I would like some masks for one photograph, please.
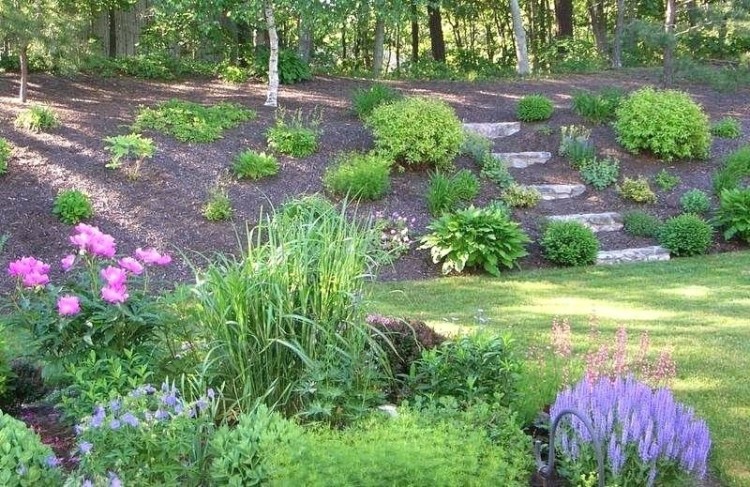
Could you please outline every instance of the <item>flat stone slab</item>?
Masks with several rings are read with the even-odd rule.
[[[470,131],[489,138],[497,138],[510,136],[520,131],[520,122],[500,122],[496,123],[464,123],[463,128],[468,131]]]
[[[493,153],[492,156],[505,162],[510,168],[525,168],[532,165],[539,164],[543,164],[547,162],[551,159],[552,155],[550,152],[515,152],[513,153]]]
[[[622,215],[615,212],[608,212],[606,213],[572,214],[568,215],[558,215],[547,217],[551,220],[577,221],[585,225],[595,232],[617,231],[623,228]]]
[[[526,187],[536,189],[541,194],[543,200],[555,200],[573,198],[582,195],[586,189],[585,185],[581,184],[574,184],[570,185],[564,184],[543,184],[541,185],[529,185]]]
[[[649,247],[625,249],[608,251],[600,251],[597,256],[597,265],[603,265],[637,262],[665,261],[670,259],[669,251],[660,246],[649,246]]]

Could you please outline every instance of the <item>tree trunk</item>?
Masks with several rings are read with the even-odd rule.
[[[20,78],[19,99],[21,103],[26,103],[27,99],[28,83],[28,46],[29,45],[25,44],[21,46],[19,57],[20,59]]]
[[[674,32],[676,12],[676,0],[667,0],[666,4],[665,23],[665,30],[666,36],[664,48],[663,71],[663,82],[666,87],[672,87],[674,75],[674,49],[675,39]]]
[[[274,8],[271,0],[266,0],[264,7],[265,14],[268,32],[270,55],[269,56],[268,79],[268,85],[267,98],[264,104],[266,106],[276,107],[278,94],[279,82],[278,63],[279,43],[278,34],[276,28],[274,13]]]
[[[510,0],[511,11],[512,15],[514,37],[516,50],[517,66],[517,73],[522,76],[530,74],[530,71],[526,38],[519,1],[517,0]]]
[[[442,26],[442,17],[440,7],[439,5],[428,4],[429,27],[431,46],[431,51],[433,59],[438,62],[444,63],[446,59],[446,55],[445,44]]]
[[[595,43],[598,51],[601,55],[606,57],[608,55],[607,26],[607,21],[603,3],[605,0],[587,0],[587,8],[589,15],[594,36]],[[619,6],[620,0],[617,0]],[[615,32],[615,37],[617,36],[617,32]]]
[[[116,10],[112,8],[108,10],[108,27],[109,45],[108,54],[110,58],[115,58],[117,55],[117,42],[116,19]]]
[[[417,4],[414,0],[410,5],[411,29],[411,62],[415,64],[418,60],[419,54],[419,35],[418,8]]]
[[[347,55],[347,43],[346,30],[347,26],[345,21],[342,25],[341,37],[342,55],[342,61],[346,61]]]
[[[374,41],[372,73],[375,78],[379,78],[382,72],[385,31],[385,23],[382,14],[376,14],[375,35]]]
[[[312,50],[313,35],[311,25],[312,21],[304,16],[300,17],[299,33],[298,54],[304,63],[309,63],[311,58]]]
[[[617,9],[615,29],[613,44],[612,59],[612,68],[618,69],[622,67],[622,39],[624,26],[625,4],[625,0],[617,0]]]
[[[573,38],[573,0],[555,0],[555,15],[557,28],[556,39]]]

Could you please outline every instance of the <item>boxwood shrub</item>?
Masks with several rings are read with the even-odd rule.
[[[556,264],[566,266],[581,266],[595,263],[599,249],[599,242],[592,230],[580,222],[574,221],[553,221],[548,224],[540,241],[545,258]]]
[[[665,248],[674,256],[691,256],[705,254],[713,241],[714,230],[710,224],[702,218],[694,214],[688,214],[679,215],[668,219],[663,225],[659,233],[659,242]]]

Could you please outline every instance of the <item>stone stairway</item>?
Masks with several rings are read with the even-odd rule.
[[[521,169],[538,164],[545,164],[551,159],[552,155],[550,152],[511,152],[509,153],[492,153],[492,156],[499,160],[503,161],[508,167],[513,168]]]
[[[464,123],[463,126],[464,129],[492,139],[497,138],[510,136],[520,131],[520,122],[501,122],[499,123]]]

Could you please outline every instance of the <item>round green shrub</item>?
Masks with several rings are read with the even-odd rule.
[[[530,95],[524,97],[518,102],[516,114],[518,119],[525,122],[534,122],[547,120],[551,117],[554,111],[554,106],[552,101],[548,98],[542,95]]]
[[[714,231],[710,224],[700,217],[694,214],[682,214],[668,219],[663,225],[659,233],[659,242],[665,248],[674,256],[689,256],[705,254],[712,243]]]
[[[710,198],[705,192],[698,189],[691,189],[683,194],[680,199],[680,205],[684,213],[691,213],[699,215],[704,215],[709,211],[711,203]]]
[[[548,224],[540,241],[545,258],[558,265],[571,266],[581,266],[595,263],[599,249],[599,242],[592,230],[581,223],[576,221],[554,221]]]
[[[688,94],[673,90],[655,90],[651,88],[644,88],[634,92],[624,100],[616,111],[617,119],[614,125],[618,140],[626,149],[632,152],[648,151],[665,160],[696,158],[702,159],[708,157],[711,141],[709,121],[701,106],[692,100]]]
[[[335,164],[327,169],[323,178],[326,189],[337,196],[349,196],[366,200],[376,200],[382,198],[388,191],[390,187],[390,168],[391,162],[386,158],[375,153],[364,154],[353,152],[340,155]]]
[[[66,224],[76,224],[82,220],[92,217],[94,213],[93,207],[88,196],[79,190],[64,190],[59,193],[56,198],[53,205],[53,213],[58,217],[60,221]]]
[[[624,231],[632,236],[653,238],[657,236],[662,226],[662,221],[657,217],[649,213],[638,210],[628,212],[623,215],[623,221]]]
[[[39,436],[30,429],[22,422],[0,411],[0,449],[2,453],[0,457],[0,483],[5,486],[47,486],[62,485],[63,481],[61,473],[57,465],[58,460],[50,448],[43,444]]]
[[[241,179],[249,179],[256,180],[268,176],[276,175],[279,170],[279,164],[277,159],[272,155],[264,153],[259,153],[253,150],[245,150],[236,156],[233,163],[232,169],[236,176]]]
[[[725,229],[724,236],[727,240],[736,236],[750,243],[750,189],[746,188],[736,188],[723,190],[720,196],[720,205],[716,217],[717,223]]]
[[[373,132],[377,150],[393,160],[408,165],[428,165],[447,169],[452,167],[454,159],[459,152],[464,138],[463,128],[453,109],[442,101],[416,97],[408,97],[402,100],[376,107],[366,122]]]

